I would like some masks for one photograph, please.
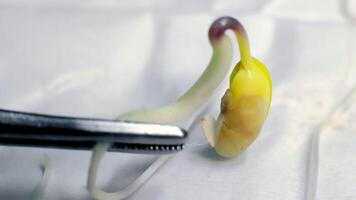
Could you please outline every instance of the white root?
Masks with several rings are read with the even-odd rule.
[[[93,157],[92,156],[89,172],[90,175],[88,181],[88,185],[90,193],[95,199],[102,199],[109,200],[124,199],[128,197],[133,193],[139,189],[154,173],[157,169],[165,163],[171,156],[167,155],[159,156],[158,159],[153,162],[135,181],[130,184],[125,188],[117,192],[111,193],[104,192],[98,189],[95,184],[98,170],[99,164],[108,148],[110,144],[104,143],[100,143],[95,146]]]

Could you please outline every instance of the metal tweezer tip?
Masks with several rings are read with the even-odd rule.
[[[111,143],[110,151],[128,152],[137,153],[171,153],[176,152],[182,149],[188,136],[186,131],[176,126],[155,124],[123,121],[99,119],[67,117],[46,115],[21,112],[0,109],[0,145],[21,146],[44,147],[57,148],[76,149],[91,150],[97,142],[106,142]]]

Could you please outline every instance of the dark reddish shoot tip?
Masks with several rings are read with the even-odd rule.
[[[213,42],[214,41],[218,41],[224,34],[226,30],[230,29],[245,37],[246,37],[246,33],[243,27],[240,22],[233,18],[228,16],[223,16],[225,17],[218,18],[218,19],[214,21],[209,30],[209,40]]]

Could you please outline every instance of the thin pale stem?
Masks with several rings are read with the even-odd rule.
[[[321,122],[320,124],[312,134],[311,139],[308,158],[307,171],[306,187],[305,198],[307,200],[313,200],[317,199],[317,189],[319,173],[319,148],[320,134],[326,129],[330,126],[330,120],[332,120],[339,111],[345,110],[349,109],[350,105],[356,100],[356,84],[331,110]]]
[[[188,91],[184,94],[176,101],[170,104],[157,109],[149,109],[137,112],[128,113],[121,116],[120,115],[120,119],[144,122],[160,123],[164,124],[173,123],[182,120],[191,114],[210,97],[213,92],[218,86],[223,79],[225,78],[231,64],[232,56],[232,44],[230,39],[225,35],[224,37],[220,38],[219,42],[213,43],[213,55],[207,68],[200,77]]]

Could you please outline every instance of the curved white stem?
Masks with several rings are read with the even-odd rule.
[[[173,123],[181,120],[192,114],[194,111],[208,99],[221,82],[226,76],[231,65],[233,49],[231,39],[224,35],[213,47],[213,54],[209,64],[203,73],[190,89],[176,101],[168,105],[155,109],[149,109],[125,114],[119,117],[120,119],[144,122],[157,123],[164,124]]]
[[[129,113],[121,116],[120,119],[144,122],[148,122],[164,124],[171,123],[181,120],[192,114],[195,110],[207,100],[225,77],[228,72],[232,59],[232,45],[231,41],[227,36],[223,36],[219,42],[213,44],[213,55],[208,66],[201,76],[189,90],[176,101],[166,106],[156,109],[152,109]],[[103,156],[110,144],[97,144],[93,152],[90,164],[88,183],[89,192],[94,198],[104,200],[124,199],[131,195],[148,180],[151,175],[171,157],[170,155],[161,156],[134,181],[125,188],[117,192],[113,193],[104,192],[96,187],[96,178],[99,164]]]

